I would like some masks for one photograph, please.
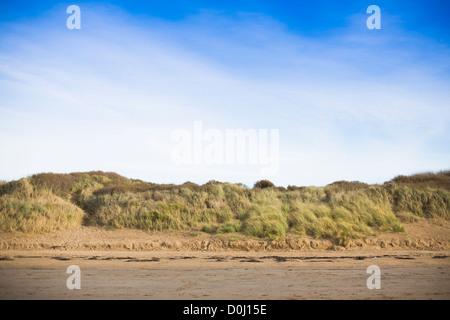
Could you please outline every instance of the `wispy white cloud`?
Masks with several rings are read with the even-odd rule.
[[[116,9],[85,7],[82,12],[84,22],[80,31],[70,31],[55,18],[30,21],[28,26],[8,26],[8,33],[0,32],[0,76],[0,178],[10,179],[41,171],[109,170],[143,179],[159,182],[207,181],[211,179],[243,182],[250,185],[258,178],[259,169],[235,166],[175,166],[170,162],[171,132],[179,127],[191,129],[195,120],[201,120],[207,126],[221,130],[228,128],[280,129],[280,173],[272,179],[279,184],[325,184],[337,179],[363,179],[369,182],[379,182],[397,173],[440,169],[450,162],[449,140],[449,76],[441,71],[449,66],[449,48],[398,29],[376,35],[353,26],[316,38],[301,36],[286,29],[283,24],[263,15],[241,14],[232,16],[210,11],[175,22],[131,16]]]

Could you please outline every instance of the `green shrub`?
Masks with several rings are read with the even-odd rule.
[[[231,221],[233,222],[228,222],[223,224],[218,228],[217,232],[220,233],[229,233],[238,232],[240,231],[242,226],[240,221]]]
[[[274,185],[271,181],[267,180],[259,180],[261,181],[257,181],[254,185],[254,188],[258,188],[262,189],[269,188],[273,188],[274,186]]]

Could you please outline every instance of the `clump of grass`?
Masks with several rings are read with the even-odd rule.
[[[37,190],[30,184],[29,180],[24,178],[18,181],[11,182],[2,186],[0,193],[0,230],[3,232],[13,232],[42,233],[54,231],[62,229],[71,229],[81,226],[85,213],[78,207],[53,194],[51,191],[41,188]]]
[[[414,174],[414,175],[407,176],[399,175],[390,181],[397,184],[417,188],[425,188],[442,189],[450,191],[450,170],[445,171],[441,171],[436,173],[430,172]]]
[[[357,181],[347,182],[349,181],[337,181],[327,185],[326,189],[328,190],[339,191],[339,192],[346,191],[344,192],[359,190],[368,188],[368,184]]]
[[[392,205],[395,212],[409,212],[420,217],[450,219],[450,204],[449,200],[450,196],[450,191],[444,190],[437,190],[428,188],[422,189],[415,188],[403,185],[391,184],[385,185],[392,199]]]
[[[242,223],[238,220],[234,220],[223,224],[218,228],[217,233],[229,233],[240,232],[242,227]]]
[[[83,201],[82,206],[88,215],[87,224],[97,226],[105,226],[109,228],[127,228],[147,230],[179,230],[183,229],[182,219],[186,209],[184,205],[175,203],[173,204],[167,204],[153,201],[150,194],[146,197],[141,194],[126,193],[121,194],[94,196]]]
[[[410,223],[419,222],[422,218],[409,212],[399,211],[401,212],[397,212],[396,215],[402,222]]]
[[[256,237],[261,237],[278,238],[282,236],[286,233],[288,226],[287,222],[285,218],[282,214],[269,213],[252,217],[244,222],[243,226],[243,230],[245,234]]]
[[[216,233],[217,229],[217,227],[210,224],[206,224],[201,227],[201,231],[205,233],[211,233],[209,234]]]
[[[374,234],[376,230],[392,230],[399,231],[401,222],[394,214],[388,195],[378,186],[361,188],[362,186],[348,189],[348,185],[344,185],[342,191],[334,185],[333,193],[326,189],[324,196],[317,192],[312,195],[308,194],[306,190],[296,191],[300,193],[295,197],[291,196],[287,201],[289,208],[287,216],[289,229],[299,234],[308,235],[317,238],[322,238],[339,239],[341,243],[352,239]]]

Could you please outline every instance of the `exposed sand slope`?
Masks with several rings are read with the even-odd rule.
[[[406,233],[383,233],[376,237],[364,239],[351,240],[347,243],[341,244],[328,240],[316,240],[310,237],[299,237],[295,235],[290,235],[280,240],[265,240],[228,234],[217,236],[212,236],[208,234],[195,235],[180,232],[172,233],[151,233],[138,230],[109,230],[92,227],[82,227],[72,230],[59,231],[48,234],[26,234],[20,233],[0,235],[0,250],[7,250],[28,249],[32,250],[49,249],[84,250],[131,250],[135,251],[148,250],[203,250],[210,251],[233,250],[254,251],[299,250],[306,251],[318,249],[347,250],[374,249],[410,249],[433,250],[445,250],[450,248],[450,222],[445,222],[440,226],[424,220],[419,223],[405,224]]]

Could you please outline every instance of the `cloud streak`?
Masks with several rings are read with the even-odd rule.
[[[400,29],[374,34],[358,26],[365,25],[364,14],[351,17],[349,26],[320,37],[304,36],[290,31],[280,22],[261,14],[225,14],[214,11],[207,11],[176,21],[137,17],[114,8],[84,6],[82,10],[83,23],[80,31],[68,31],[56,11],[25,24],[9,24],[0,34],[0,168],[0,178],[11,179],[42,171],[111,170],[129,176],[162,183],[191,181],[202,183],[212,179],[242,182],[251,185],[260,178],[259,169],[239,166],[176,166],[170,162],[171,133],[178,128],[191,129],[195,120],[201,120],[206,126],[220,130],[229,128],[280,129],[280,172],[271,179],[279,185],[298,184],[320,185],[342,179],[381,182],[398,173],[444,169],[450,160],[449,141],[449,48],[432,40]]]

